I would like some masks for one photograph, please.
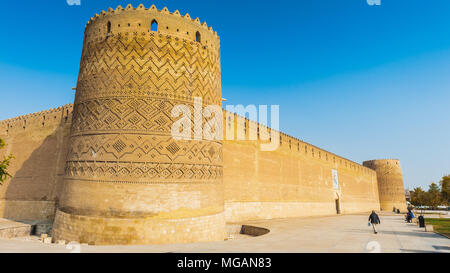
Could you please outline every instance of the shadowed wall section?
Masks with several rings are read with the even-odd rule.
[[[0,122],[0,138],[4,139],[7,145],[0,153],[0,158],[12,153],[15,157],[7,171],[12,175],[0,188],[0,218],[6,218],[20,220],[42,220],[53,219],[58,199],[57,198],[63,175],[68,143],[68,138],[71,121],[72,104],[61,107]]]

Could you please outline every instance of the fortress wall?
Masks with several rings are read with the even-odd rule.
[[[278,150],[271,152],[264,152],[259,149],[261,142],[247,141],[224,141],[224,178],[227,222],[232,222],[261,219],[283,218],[326,215],[333,215],[337,213],[335,200],[339,198],[341,214],[367,212],[374,209],[380,210],[376,173],[370,169],[299,140],[281,133],[281,145]],[[333,189],[332,170],[337,169],[340,189],[338,190]],[[249,126],[252,122],[246,119],[246,131],[250,132]],[[235,130],[239,119],[235,118]]]
[[[224,141],[223,153],[224,167],[223,171],[224,175],[225,214],[228,222],[262,219],[327,215],[336,214],[335,200],[339,194],[341,213],[364,212],[380,208],[376,172],[351,161],[289,136],[281,133],[281,147],[275,152],[261,152],[260,147],[261,141]],[[60,194],[64,169],[64,158],[67,153],[68,137],[72,119],[72,105],[66,105],[59,110],[42,112],[0,122],[0,137],[6,140],[8,145],[3,154],[11,153],[16,156],[10,168],[13,179],[9,179],[0,190],[0,217],[23,219],[45,219],[54,217],[55,202]],[[332,168],[338,171],[340,190],[334,190],[332,184]],[[136,186],[136,198],[152,199],[151,194]],[[236,133],[239,119],[235,116],[234,128]],[[245,119],[247,129],[249,133],[251,121]],[[25,119],[28,125],[23,129]],[[181,200],[172,200],[179,204]],[[46,120],[43,126],[44,115]]]
[[[64,170],[65,158],[71,121],[72,105],[67,105],[58,108],[7,120],[0,122],[0,138],[4,139],[7,145],[0,153],[0,157],[11,154],[15,156],[8,170],[12,176],[0,188],[0,218],[8,218],[24,220],[39,220],[54,218],[58,192]]]

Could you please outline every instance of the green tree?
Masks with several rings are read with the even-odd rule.
[[[10,156],[6,157],[2,160],[0,160],[0,185],[2,185],[7,178],[8,177],[10,177],[10,175],[7,171],[8,166],[9,166],[11,161],[13,158],[13,156],[12,155],[8,155]],[[0,139],[0,149],[4,148],[6,145],[3,139]]]
[[[413,189],[413,191],[411,197],[411,204],[415,206],[421,206],[425,205],[426,201],[426,195],[427,193],[420,187]]]
[[[447,204],[445,205],[450,205],[450,175],[446,176],[444,176],[440,182],[441,190],[441,195],[443,203]]]
[[[436,183],[432,183],[429,187],[429,189],[426,196],[426,204],[436,210],[437,206],[442,205],[441,191],[439,187]]]

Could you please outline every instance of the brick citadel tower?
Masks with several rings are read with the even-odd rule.
[[[221,105],[220,62],[220,42],[218,36],[204,23],[190,18],[188,14],[181,16],[178,11],[171,13],[166,9],[158,10],[153,6],[149,9],[129,5],[124,9],[110,10],[94,17],[87,23],[75,100],[69,148],[66,165],[63,189],[55,220],[53,237],[60,239],[91,242],[97,244],[172,243],[219,240],[224,238],[225,228],[222,169],[222,143],[217,141],[174,141],[171,130],[174,120],[171,116],[171,111],[176,105],[183,104],[193,107],[194,97],[201,97],[206,105]]]
[[[363,162],[363,165],[376,171],[378,179],[378,187],[380,195],[380,203],[381,209],[387,211],[391,211],[395,208],[396,209],[400,209],[400,211],[406,211],[406,201],[404,189],[404,185],[402,172],[400,162],[401,161],[392,159],[393,160],[375,160]]]
[[[226,236],[226,223],[253,220],[358,213],[381,209],[392,210],[392,204],[403,210],[404,196],[400,194],[402,179],[399,165],[386,175],[377,164],[364,166],[283,133],[279,134],[279,147],[274,151],[260,151],[260,141],[213,141],[201,139],[178,141],[171,136],[171,125],[178,120],[171,112],[175,105],[182,104],[194,109],[194,97],[202,98],[204,105],[221,105],[220,39],[212,28],[187,14],[183,16],[177,11],[170,13],[167,8],[159,10],[154,6],[147,8],[128,5],[96,15],[87,23],[74,104],[0,122],[0,137],[8,144],[2,153],[12,153],[16,157],[9,169],[12,176],[0,188],[0,217],[19,220],[53,221],[52,239],[102,245],[111,244],[141,244],[180,243],[224,240]],[[259,134],[263,125],[224,111],[223,120],[224,128],[244,128],[244,135]]]

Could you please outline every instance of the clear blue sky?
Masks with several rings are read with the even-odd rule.
[[[177,9],[212,25],[222,39],[222,75],[223,95],[230,104],[279,104],[281,114],[281,129],[287,133],[355,161],[383,158],[399,158],[402,162],[406,187],[427,186],[450,172],[450,0],[381,0],[381,6],[368,6],[365,0],[282,0],[274,1],[252,0],[168,0],[164,1],[142,1],[147,8],[153,3],[160,9],[167,6],[171,12]],[[91,16],[109,7],[126,6],[127,1],[81,0],[81,6],[68,6],[65,0],[41,1],[3,1],[0,21],[3,33],[0,48],[0,91],[1,97],[0,120],[73,102],[74,93],[71,89],[76,83],[81,52],[84,26]],[[135,7],[141,2],[130,1]]]

